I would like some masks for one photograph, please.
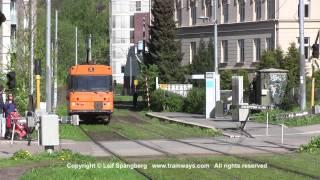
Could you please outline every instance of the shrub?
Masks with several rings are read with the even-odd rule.
[[[15,152],[11,158],[11,159],[16,160],[24,159],[27,160],[31,160],[33,158],[30,152],[29,152],[25,150],[20,150],[16,152]]]
[[[185,112],[192,113],[194,113],[203,114],[204,110],[205,102],[205,92],[204,88],[194,88],[190,91],[189,92],[187,98],[185,99],[184,108]]]
[[[320,150],[320,137],[312,137],[312,138],[309,144],[300,146],[300,152],[306,152],[313,153]]]
[[[157,90],[151,93],[151,107],[152,111],[162,111],[175,112],[179,112],[183,111],[184,99],[183,97],[177,94],[170,92],[161,90]]]

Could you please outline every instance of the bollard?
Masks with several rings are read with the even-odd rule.
[[[269,116],[267,111],[266,118],[266,136],[269,136]]]
[[[288,127],[283,124],[281,124],[281,129],[282,127],[281,134],[281,144],[285,143],[284,142],[284,127],[286,127],[286,128]]]

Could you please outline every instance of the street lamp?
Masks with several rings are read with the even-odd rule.
[[[213,21],[214,29],[214,71],[216,74],[217,75],[219,74],[218,67],[217,48],[217,38],[218,34],[217,29],[217,0],[212,0],[211,0],[211,4],[213,4],[212,2],[214,1],[214,14],[213,14],[214,16],[212,20]],[[211,17],[201,16],[197,19],[209,20],[207,21],[211,20]]]

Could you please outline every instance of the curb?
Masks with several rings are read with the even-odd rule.
[[[203,124],[196,123],[190,122],[187,123],[183,121],[177,119],[165,117],[166,116],[162,116],[151,113],[146,113],[146,116],[151,117],[157,118],[161,120],[170,121],[172,121],[178,123],[192,126],[196,126],[202,128],[211,129],[217,131],[219,130],[222,131],[222,135],[226,137],[232,138],[236,138],[239,136],[232,135],[228,133],[227,134],[224,130],[215,128],[215,127],[203,125]]]

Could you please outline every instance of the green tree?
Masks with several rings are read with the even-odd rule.
[[[231,90],[232,88],[232,70],[224,70],[220,72],[220,76],[221,88],[223,90]]]
[[[74,26],[77,26],[82,36],[79,43],[84,45],[87,38],[90,33],[92,36],[92,55],[93,59],[100,63],[105,64],[109,63],[107,58],[109,53],[108,37],[109,15],[109,1],[93,0],[87,1],[89,0],[63,0],[60,5],[60,19],[67,21]],[[74,31],[70,35],[74,36]]]
[[[150,32],[151,38],[148,44],[149,49],[149,53],[147,56],[146,64],[156,64],[159,69],[159,75],[160,81],[164,82],[181,81],[183,77],[183,71],[181,68],[181,62],[182,58],[180,42],[175,41],[176,37],[176,31],[175,22],[173,17],[174,13],[174,2],[171,0],[154,0],[152,10],[153,19],[152,24],[150,28]]]
[[[294,43],[292,43],[288,49],[287,53],[281,64],[281,66],[280,68],[288,70],[288,82],[287,86],[288,90],[291,90],[293,88],[297,87],[299,82],[299,53]]]
[[[283,51],[279,48],[275,50],[271,50],[265,51],[262,55],[261,60],[259,64],[259,69],[275,68],[279,68],[283,67],[283,62],[282,64],[283,58]]]
[[[210,48],[210,44],[209,42],[207,47],[206,43],[202,40],[201,38],[197,53],[194,57],[193,59],[194,59],[191,65],[190,66],[190,70],[191,74],[205,74],[206,72],[210,72],[214,71],[213,64],[213,60]]]

